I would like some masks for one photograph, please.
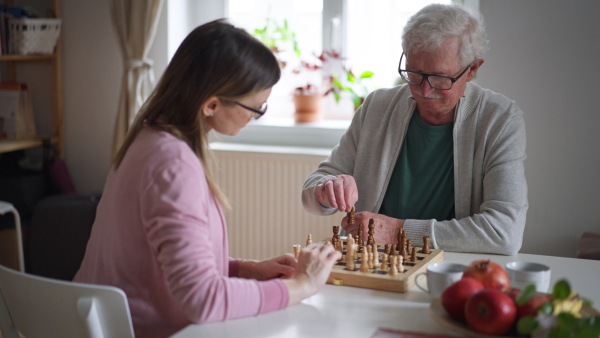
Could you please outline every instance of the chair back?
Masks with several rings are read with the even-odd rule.
[[[121,337],[125,338],[134,337],[133,328],[126,295],[120,288],[63,281],[23,273],[0,265],[0,328],[4,338],[19,338],[17,331],[28,338],[47,337],[76,338],[89,337],[98,338]]]

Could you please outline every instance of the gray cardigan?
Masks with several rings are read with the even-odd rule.
[[[524,170],[526,136],[523,114],[513,101],[501,95],[468,82],[465,94],[459,101],[456,109],[453,135],[455,195],[455,219],[444,221],[407,219],[404,226],[409,239],[414,243],[421,243],[424,235],[430,236],[432,247],[450,251],[492,253],[509,255],[516,254],[521,247],[528,206],[527,187]],[[330,155],[307,179],[303,187],[302,200],[305,208],[309,213],[326,215],[335,213],[337,209],[321,205],[315,198],[314,187],[332,176],[343,174],[353,175],[357,183],[359,198],[355,206],[357,211],[367,211],[377,213],[380,208],[410,120],[417,105],[406,85],[372,92],[357,111],[350,126]]]

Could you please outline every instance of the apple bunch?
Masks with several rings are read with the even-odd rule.
[[[529,285],[522,290],[511,288],[507,272],[499,265],[488,260],[473,261],[465,270],[462,279],[449,286],[442,292],[441,299],[442,305],[451,317],[459,321],[465,322],[473,330],[479,333],[491,335],[502,335],[514,328],[521,335],[536,335],[556,337],[600,337],[600,316],[581,318],[580,311],[583,306],[591,306],[591,302],[582,298],[576,293],[571,290],[570,286],[566,280],[559,280],[554,287],[552,294],[537,293],[534,285]]]
[[[479,333],[493,335],[501,335],[513,328],[518,318],[518,307],[513,296],[509,293],[511,290],[509,276],[502,266],[489,260],[479,260],[473,262],[465,269],[462,279],[454,283],[445,289],[441,296],[441,301],[444,308],[452,318],[466,323],[470,328]]]

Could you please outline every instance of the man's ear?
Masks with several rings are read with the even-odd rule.
[[[205,117],[214,116],[217,110],[219,110],[222,105],[221,101],[218,97],[214,96],[212,96],[207,99],[203,104],[201,108],[202,112],[202,113]]]
[[[476,59],[471,66],[469,70],[466,75],[467,77],[467,82],[472,80],[475,76],[477,72],[480,67],[484,62],[484,59]]]

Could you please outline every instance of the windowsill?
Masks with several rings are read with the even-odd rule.
[[[294,147],[323,148],[331,150],[334,146],[338,144],[341,137],[350,124],[351,120],[324,120],[313,123],[295,123],[292,118],[281,118],[271,117],[252,121],[235,136],[228,136],[211,133],[210,140],[223,143],[249,144]]]

